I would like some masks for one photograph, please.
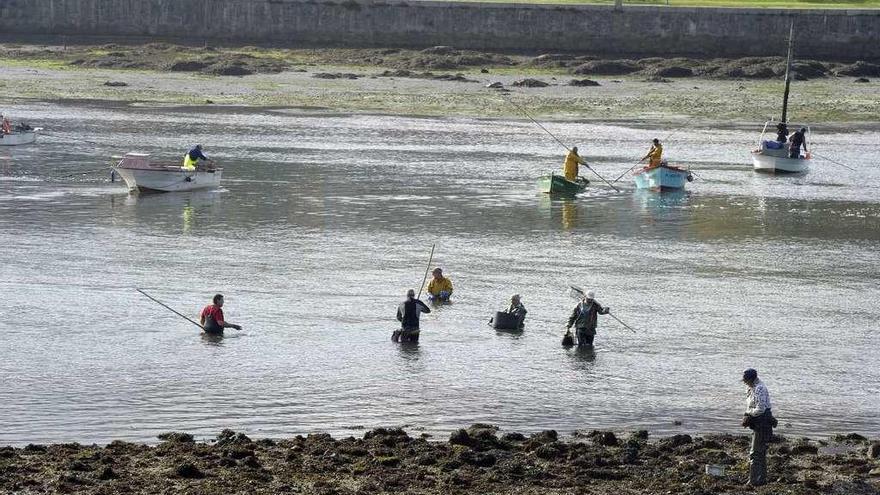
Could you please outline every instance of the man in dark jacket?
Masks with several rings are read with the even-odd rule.
[[[566,328],[569,329],[574,325],[576,329],[576,333],[579,347],[591,347],[596,334],[597,320],[598,314],[609,314],[610,308],[602,306],[594,300],[595,295],[593,291],[588,291],[581,302],[575,307],[570,317]]]
[[[806,128],[801,128],[789,137],[789,144],[790,158],[800,158],[800,149],[802,145],[805,152],[808,152],[806,143],[805,134],[807,130]]]
[[[419,318],[421,313],[430,313],[430,309],[425,304],[415,297],[415,291],[409,288],[406,300],[398,306],[397,314],[397,318],[401,323],[401,329],[394,332],[391,339],[396,342],[418,342],[419,334]]]
[[[784,144],[788,139],[788,131],[787,124],[783,122],[779,122],[776,127],[777,131],[777,136],[776,141]]]

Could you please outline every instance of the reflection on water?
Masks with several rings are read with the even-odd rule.
[[[333,115],[229,108],[194,119],[187,110],[30,104],[9,110],[57,132],[35,147],[0,151],[0,348],[6,350],[0,364],[0,444],[57,441],[152,440],[159,431],[183,430],[210,437],[227,426],[258,436],[282,436],[319,430],[346,435],[352,425],[410,424],[440,434],[479,420],[526,432],[549,428],[649,428],[656,432],[737,431],[735,419],[742,411],[741,369],[755,366],[771,388],[786,434],[880,433],[877,405],[880,383],[875,332],[880,294],[880,172],[875,134],[823,134],[823,148],[857,172],[815,164],[805,177],[769,177],[752,173],[748,153],[755,136],[744,132],[693,129],[665,142],[670,159],[696,170],[700,178],[678,194],[636,191],[625,177],[619,194],[595,181],[575,199],[550,198],[535,191],[535,178],[562,165],[557,147],[527,122]],[[177,157],[197,141],[226,168],[221,190],[133,196],[98,169],[108,156],[139,148],[158,157]],[[401,346],[390,342],[396,306],[406,289],[420,286],[430,245],[437,244],[432,264],[442,266],[455,282],[455,302],[423,316],[420,343]],[[590,158],[602,175],[616,176],[630,166],[656,131],[581,123],[546,124],[567,143],[591,136]],[[567,296],[569,284],[590,288],[639,334],[632,334],[611,319],[600,319],[595,350],[560,349],[560,337],[573,303]],[[226,294],[226,317],[249,330],[218,339],[198,337],[192,325],[140,296],[133,287],[152,287],[151,293],[193,319],[215,292]],[[525,332],[494,332],[485,321],[513,292],[522,294],[529,310]],[[82,131],[102,138],[97,146],[80,143]],[[670,425],[668,417],[691,417],[687,426]]]
[[[594,346],[579,347],[581,346],[576,346],[571,350],[570,354],[579,361],[585,364],[591,364],[595,361],[596,357],[596,352]],[[587,369],[588,367],[583,368]]]
[[[222,333],[219,334],[202,332],[200,336],[202,340],[206,345],[215,346],[222,346],[224,339],[224,334]]]

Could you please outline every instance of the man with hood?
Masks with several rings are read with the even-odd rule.
[[[597,322],[597,316],[600,314],[608,314],[611,308],[601,306],[595,299],[595,293],[589,290],[574,309],[568,321],[567,329],[569,329],[574,325],[576,329],[577,343],[579,347],[592,347],[594,338],[596,334]]]

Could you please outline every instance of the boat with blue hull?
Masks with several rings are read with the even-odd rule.
[[[653,167],[647,167],[635,173],[634,177],[637,188],[657,191],[672,190],[681,190],[685,188],[685,184],[693,180],[693,176],[690,171],[677,167],[670,166],[664,163],[659,166]]]

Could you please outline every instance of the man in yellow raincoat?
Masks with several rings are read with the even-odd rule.
[[[642,160],[649,159],[649,167],[656,167],[660,166],[662,156],[663,148],[658,139],[655,138],[651,148],[646,156],[642,158]]]
[[[187,152],[184,158],[182,168],[186,170],[194,171],[196,169],[197,163],[199,159],[203,160],[208,161],[208,158],[203,154],[201,145],[197,144],[194,148]]]
[[[576,181],[579,171],[579,165],[587,165],[586,161],[579,156],[577,147],[573,147],[566,156],[563,168],[565,179],[571,181]]]
[[[430,300],[447,301],[450,297],[453,290],[453,286],[451,280],[448,278],[443,276],[442,269],[438,267],[432,271],[433,277],[429,283],[427,289],[428,296]]]

